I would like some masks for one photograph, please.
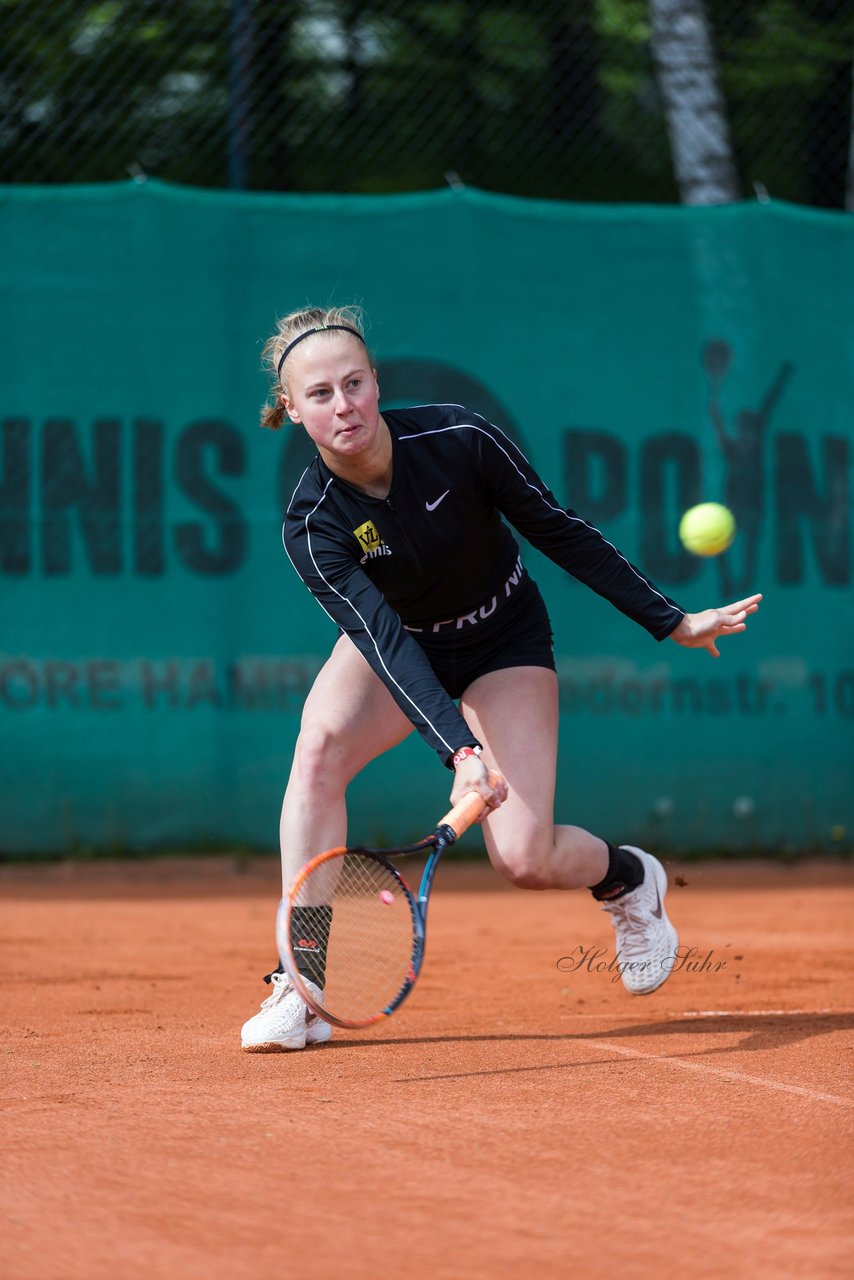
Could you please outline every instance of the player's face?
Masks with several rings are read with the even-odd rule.
[[[322,454],[351,458],[374,446],[380,421],[378,384],[364,345],[354,336],[347,334],[324,335],[307,340],[289,356],[287,373],[289,390],[284,402],[292,422],[302,424]]]

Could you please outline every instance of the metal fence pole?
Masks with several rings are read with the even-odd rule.
[[[228,186],[234,189],[245,189],[248,184],[250,116],[250,100],[252,80],[252,0],[230,0],[229,57],[228,152]]]

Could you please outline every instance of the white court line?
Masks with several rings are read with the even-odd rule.
[[[826,1009],[811,1009],[715,1010],[688,1011],[666,1014],[672,1020],[705,1017],[729,1017],[800,1016],[822,1016],[832,1014],[854,1016],[854,1011]],[[632,1013],[568,1013],[560,1015],[561,1020],[589,1019],[596,1020],[636,1020],[638,1014]]]
[[[825,1093],[803,1086],[793,1085],[754,1076],[741,1072],[685,1061],[681,1059],[653,1054],[649,1054],[605,1041],[585,1040],[585,1044],[628,1057],[675,1066],[687,1070],[710,1074],[741,1083],[755,1084],[781,1091],[793,1093],[814,1099],[838,1103],[848,1107],[854,1107],[854,1101],[841,1096]]]
[[[753,1017],[790,1015],[795,1016],[820,1016],[833,1013],[832,1009],[802,1010],[764,1009],[766,1010],[716,1010],[686,1011],[677,1016],[685,1018],[698,1017],[751,1016]],[[846,1013],[850,1011],[843,1010],[835,1012]]]

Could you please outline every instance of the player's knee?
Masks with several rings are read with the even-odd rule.
[[[542,890],[554,887],[554,868],[546,850],[532,844],[526,848],[518,848],[509,854],[501,854],[499,862],[499,869],[502,875],[518,888],[533,890]]]
[[[346,786],[353,774],[346,745],[343,739],[331,726],[321,723],[312,723],[301,728],[297,742],[294,757],[294,768],[301,783],[311,789],[333,786]]]

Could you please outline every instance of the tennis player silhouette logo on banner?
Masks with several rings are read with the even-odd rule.
[[[731,365],[732,349],[726,341],[718,339],[707,342],[703,349],[703,365],[709,381],[709,412],[719,448],[725,464],[723,503],[735,516],[741,560],[738,564],[731,550],[717,558],[721,580],[721,590],[725,595],[745,590],[756,577],[759,542],[764,511],[764,466],[765,444],[771,416],[794,370],[790,362],[783,363],[758,408],[738,411],[733,426],[728,426],[720,399],[722,385]]]

